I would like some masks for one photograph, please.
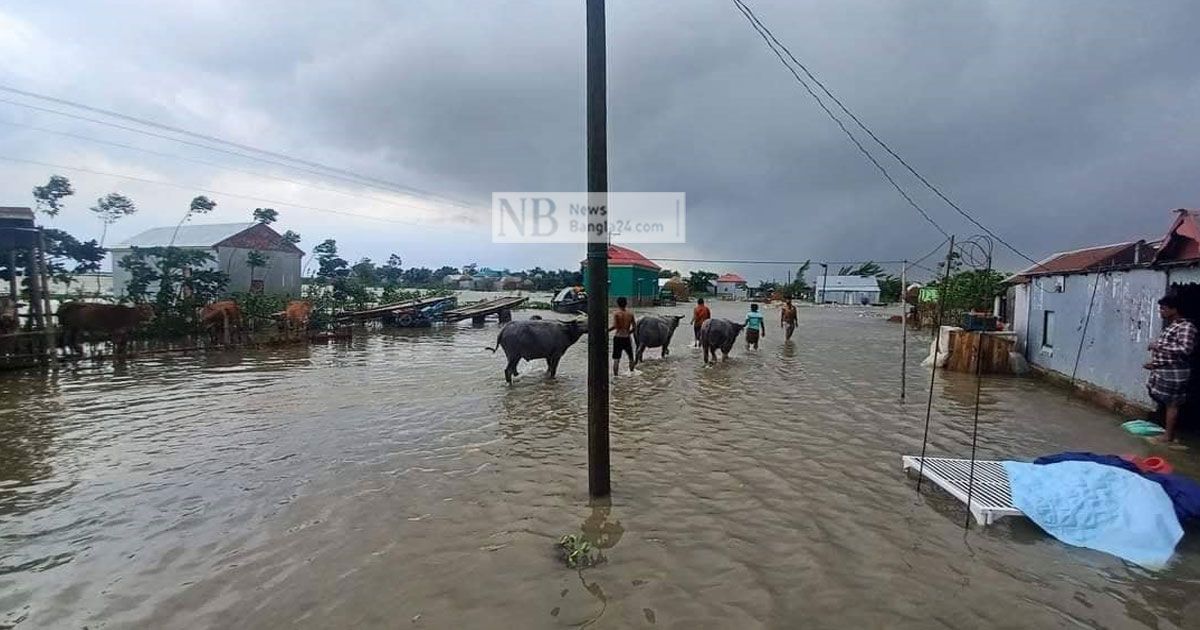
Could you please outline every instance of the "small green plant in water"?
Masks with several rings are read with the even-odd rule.
[[[599,564],[604,558],[599,554],[599,550],[595,547],[582,536],[577,534],[563,535],[557,545],[560,556],[569,568],[585,568]]]

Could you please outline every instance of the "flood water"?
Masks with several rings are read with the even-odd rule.
[[[918,365],[927,346],[914,340],[909,349],[909,403],[899,403],[899,326],[851,308],[802,308],[797,336],[785,346],[773,308],[762,350],[750,354],[739,344],[727,363],[705,368],[684,323],[666,360],[654,356],[612,387],[612,505],[588,505],[586,462],[586,337],[567,354],[554,381],[544,379],[544,363],[526,364],[513,387],[504,385],[503,359],[482,349],[495,341],[496,325],[376,333],[329,345],[156,358],[0,375],[0,623],[25,628],[169,627],[606,628],[967,628],[1000,627],[1195,628],[1200,615],[1200,544],[1190,535],[1167,570],[1152,574],[1100,553],[1066,547],[1019,518],[965,532],[959,504],[926,485],[921,497],[901,471],[900,456],[920,452],[929,373]],[[978,457],[1022,459],[1064,450],[1146,453],[1145,443],[1120,431],[1118,418],[1032,379],[995,378],[984,381]],[[968,456],[976,384],[969,375],[938,373],[929,454]],[[560,535],[581,532],[599,543],[608,562],[581,572],[565,568],[551,549]],[[1200,476],[1195,455],[1170,453],[1178,469]],[[744,305],[716,304],[716,315],[740,318]]]

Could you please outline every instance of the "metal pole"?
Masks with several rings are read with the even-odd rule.
[[[587,255],[589,269],[588,286],[588,461],[589,494],[595,498],[610,495],[608,343],[607,335],[608,309],[607,149],[606,142],[606,73],[605,0],[586,0],[586,108],[588,203],[591,208],[604,207],[605,212],[589,212]]]
[[[819,303],[823,303],[827,302],[827,292],[828,264],[822,262],[821,266],[823,267],[823,277]]]
[[[9,288],[10,297],[14,306],[19,302],[19,292],[17,276],[17,251],[15,248],[9,251],[9,267],[10,271]]]
[[[901,285],[902,325],[902,345],[901,368],[901,393],[900,397],[902,401],[906,398],[906,375],[907,353],[907,312],[908,308],[907,301],[907,284],[906,280],[907,260],[902,262],[901,277]]]

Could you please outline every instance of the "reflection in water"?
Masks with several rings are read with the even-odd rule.
[[[1186,627],[1195,618],[1200,549],[1189,537],[1169,570],[1152,576],[1101,554],[1065,547],[1022,520],[970,531],[964,546],[960,505],[935,491],[918,498],[899,471],[899,455],[919,451],[928,372],[919,367],[915,341],[909,369],[909,404],[899,403],[898,327],[849,309],[800,308],[800,327],[790,343],[772,334],[757,353],[736,346],[729,360],[707,368],[682,337],[667,358],[653,356],[612,383],[613,501],[589,504],[586,494],[586,338],[565,357],[556,379],[546,379],[544,361],[525,365],[513,386],[503,384],[503,358],[482,350],[495,342],[496,325],[396,331],[321,344],[75,365],[59,371],[0,374],[0,623],[44,627],[127,626],[475,627],[560,625],[706,627],[930,627],[932,618],[949,627],[1027,626]],[[980,405],[980,458],[1026,458],[1063,449],[1143,453],[1146,446],[1117,429],[1117,419],[1029,379],[988,378]],[[928,452],[963,457],[969,452],[975,385],[971,375],[938,373]],[[560,535],[579,530],[605,554],[608,562],[580,573],[564,569],[549,550]],[[1171,459],[1184,472],[1200,472],[1195,456],[1180,454]],[[716,316],[740,316],[740,305],[717,303]]]

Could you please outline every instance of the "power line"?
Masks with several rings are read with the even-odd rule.
[[[91,112],[190,137],[255,153],[291,163],[271,162],[290,168],[298,168],[295,164],[303,165],[312,169],[320,169],[324,173],[316,173],[328,177],[330,172],[345,178],[351,178],[357,185],[373,185],[377,187],[383,186],[393,191],[460,206],[469,206],[470,204],[439,194],[373,177],[359,174],[348,170],[290,156],[280,153],[203,134],[137,117],[68,100],[18,89],[0,84],[0,90]],[[59,111],[41,108],[18,102],[5,99],[4,102],[67,116]],[[86,121],[112,125],[132,131],[138,130],[91,118]],[[242,157],[261,160],[261,157],[238,154]],[[180,139],[167,136],[158,136],[172,140],[181,141]],[[196,144],[211,149],[215,148]]]
[[[887,170],[863,145],[787,61],[772,43],[771,39],[765,31],[765,27],[761,27],[752,13],[740,0],[732,0],[764,41],[785,67],[813,98],[821,108],[835,123],[860,152],[877,168],[882,175],[911,207],[915,210],[941,234],[949,239],[949,233],[944,229],[900,186]]]
[[[95,175],[111,177],[144,183],[170,187],[180,189],[236,198],[288,208],[295,208],[389,223],[420,226],[421,222],[373,216],[314,206],[306,205],[223,191],[201,187],[167,182],[134,176],[95,170],[81,167],[57,164],[6,156],[0,156],[0,160],[33,165],[56,169],[81,172]]]
[[[0,124],[83,140],[146,153],[151,155],[200,164],[262,178],[285,182],[315,190],[334,193],[364,199],[408,209],[425,210],[425,208],[408,204],[404,204],[373,196],[354,193],[337,189],[319,186],[296,180],[265,173],[232,167],[221,163],[162,152],[134,145],[101,139],[75,133],[50,129],[3,120],[0,120]]]
[[[913,167],[868,127],[845,105],[801,62],[797,59],[785,45],[776,38],[770,30],[742,0],[732,0],[757,27],[761,27],[760,35],[764,32],[823,92],[873,140],[922,183],[926,187],[966,219],[1014,253],[1037,266],[1041,263],[1016,248],[976,219],[952,200]]]

